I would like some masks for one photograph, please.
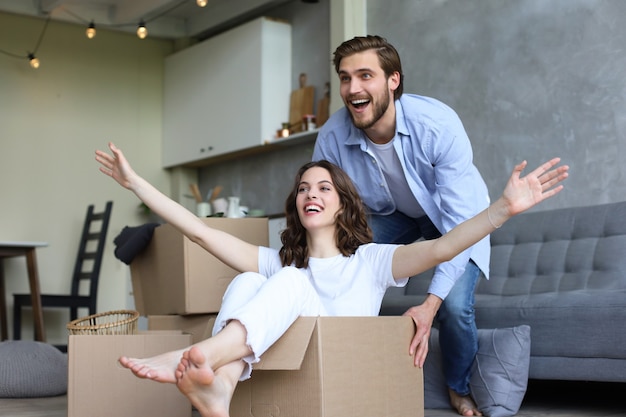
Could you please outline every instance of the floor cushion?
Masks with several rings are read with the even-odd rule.
[[[67,392],[68,375],[68,367],[67,356],[52,345],[40,342],[16,340],[18,341],[5,341],[0,343],[0,398],[18,398],[45,397],[62,395]]]
[[[480,411],[487,417],[502,417],[515,415],[519,409],[527,388],[530,357],[530,327],[526,325],[516,327],[493,329],[478,329],[479,350],[473,364],[470,380],[470,391]],[[424,369],[425,393],[425,409],[442,408],[450,408],[449,398],[441,363],[441,354],[439,346],[437,329],[432,328],[428,354]]]

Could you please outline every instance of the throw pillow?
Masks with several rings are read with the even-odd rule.
[[[17,340],[0,342],[0,398],[15,398],[44,397],[62,395],[67,392],[68,377],[67,356],[51,345],[42,342]]]
[[[479,350],[473,365],[470,381],[470,391],[480,410],[487,417],[501,417],[515,415],[519,409],[527,388],[530,357],[530,327],[525,325],[510,328],[490,329],[478,329]],[[441,361],[441,355],[438,338],[438,329],[432,328],[429,344],[429,352],[424,367],[425,409],[451,408]]]
[[[527,388],[530,358],[530,326],[523,325],[511,328],[497,329],[490,331],[479,331],[479,350],[473,365],[470,386],[471,393],[481,412],[485,415],[491,417],[503,417],[515,415],[520,407]]]

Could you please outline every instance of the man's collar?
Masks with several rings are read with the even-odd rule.
[[[350,125],[348,138],[346,140],[346,145],[359,145],[364,142],[367,138],[363,130],[356,127],[352,121]]]
[[[400,99],[395,100],[396,120],[396,129],[397,133],[401,135],[408,136],[409,132],[406,122],[402,105]]]

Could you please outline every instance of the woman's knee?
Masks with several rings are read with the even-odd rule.
[[[246,289],[255,291],[268,279],[262,275],[258,273],[252,272],[244,272],[235,276],[227,288],[226,293],[230,291],[240,291]]]
[[[243,272],[237,275],[236,275],[233,281],[236,280],[245,280],[249,282],[254,282],[263,283],[267,278],[259,273],[255,272]]]
[[[286,266],[282,268],[274,275],[291,275],[302,276],[306,276],[306,274],[300,269],[293,266]]]
[[[301,270],[295,267],[291,266],[287,266],[282,268],[268,279],[275,281],[282,281],[287,284],[297,284],[299,285],[303,283],[309,284],[310,282],[307,275]]]
[[[322,315],[323,309],[319,297],[310,279],[309,275],[300,269],[289,266],[282,269],[268,279],[266,286],[270,286],[275,290],[274,293],[277,294],[277,299],[285,298],[296,302],[295,309],[299,309],[298,315]]]

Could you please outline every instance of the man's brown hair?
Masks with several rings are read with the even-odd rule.
[[[394,99],[398,99],[402,95],[403,89],[403,75],[400,57],[397,51],[385,38],[375,35],[366,35],[368,36],[355,37],[342,43],[335,51],[333,61],[337,73],[339,73],[340,64],[342,59],[357,53],[366,51],[371,49],[375,50],[379,58],[379,63],[388,79],[395,71],[400,74],[398,87],[394,92]]]

